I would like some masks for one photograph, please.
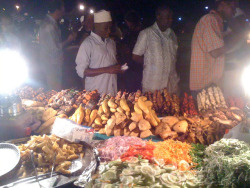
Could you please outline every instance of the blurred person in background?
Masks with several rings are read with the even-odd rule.
[[[150,27],[140,32],[140,33],[133,51],[133,59],[135,62],[143,64],[143,71],[142,88],[143,92],[153,91],[162,89],[167,88],[169,93],[177,93],[178,95],[179,89],[178,84],[179,82],[179,78],[176,71],[176,67],[177,51],[178,47],[177,38],[174,32],[171,28],[172,23],[173,19],[173,11],[165,4],[161,4],[156,10],[156,22]]]
[[[243,10],[239,7],[239,1],[237,0],[235,1],[236,11],[236,12],[232,19],[228,20],[226,24],[224,35],[225,44],[226,43],[230,42],[231,38],[238,37],[240,38],[240,40],[234,44],[232,49],[226,53],[225,68],[225,70],[223,78],[223,86],[224,94],[227,96],[234,96],[241,95],[243,94],[243,90],[240,83],[241,83],[241,76],[245,61],[249,53],[249,49],[247,46],[247,36],[248,32],[247,28],[246,15]]]
[[[19,38],[16,30],[15,25],[12,19],[9,15],[5,14],[3,14],[2,16],[1,14],[0,21],[1,26],[0,35],[0,46],[4,48],[8,48],[18,50],[16,51],[21,51],[21,42]]]
[[[190,80],[190,90],[195,98],[199,91],[213,84],[222,85],[222,79],[224,71],[225,55],[233,46],[239,39],[238,38],[234,38],[227,43],[224,42],[223,33],[223,20],[230,20],[234,16],[235,12],[235,5],[234,0],[215,0],[215,9],[210,11],[210,13],[202,17],[197,24],[194,32],[192,40],[191,55]]]
[[[134,92],[138,90],[141,90],[142,74],[142,70],[143,70],[142,64],[135,63],[132,59],[132,52],[134,48],[139,34],[142,29],[142,26],[140,21],[140,17],[138,13],[134,11],[129,11],[125,16],[125,21],[128,28],[128,30],[125,34],[121,43],[119,52],[119,56],[122,62],[127,64],[129,67],[128,71],[122,75],[124,79],[123,79],[125,83],[124,85],[124,89],[125,89],[129,92]]]
[[[43,71],[46,78],[47,84],[47,90],[55,90],[60,91],[62,88],[62,80],[63,52],[63,48],[74,40],[76,36],[75,34],[70,34],[66,41],[62,42],[61,37],[61,32],[59,28],[58,23],[63,16],[65,11],[64,4],[62,0],[52,0],[49,5],[49,9],[50,13],[46,15],[46,16],[41,25],[39,31],[40,53],[40,59],[41,67],[43,67]]]
[[[90,14],[90,13],[86,15],[81,17],[80,20],[82,24],[81,28],[79,29],[78,34],[76,41],[80,43],[78,44],[81,45],[84,40],[90,35],[91,31],[93,31],[94,25],[94,14]]]
[[[89,91],[96,90],[101,94],[110,94],[115,96],[117,92],[117,74],[122,73],[121,66],[117,63],[116,54],[116,45],[114,41],[108,37],[110,36],[112,24],[112,20],[110,12],[103,10],[94,14],[94,29],[90,36],[85,39],[81,45],[76,58],[76,69],[78,74],[83,80],[85,87],[85,89]]]

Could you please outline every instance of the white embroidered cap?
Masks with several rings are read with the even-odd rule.
[[[112,20],[110,12],[105,10],[101,10],[101,11],[94,13],[94,23],[98,23],[111,22]]]

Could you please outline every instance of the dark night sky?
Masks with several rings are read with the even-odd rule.
[[[65,0],[66,10],[69,11],[73,10],[77,11],[77,5],[81,2],[85,4],[85,6],[93,8],[96,10],[105,8],[111,10],[114,17],[117,21],[122,21],[124,14],[129,10],[133,9],[139,12],[142,17],[146,19],[148,18],[152,18],[152,15],[154,15],[154,9],[158,1],[159,2],[163,0]],[[189,19],[199,19],[202,15],[207,13],[209,11],[205,9],[205,5],[211,7],[211,5],[214,0],[172,0],[171,3],[174,10],[176,19],[180,16],[183,18],[183,22]],[[2,8],[6,8],[7,11],[14,11],[14,4],[21,4],[23,12],[27,12],[31,15],[35,17],[44,15],[47,9],[46,4],[50,0],[0,0],[0,12],[1,14]],[[245,12],[249,12],[249,0],[240,0],[241,4],[241,7],[245,9]]]

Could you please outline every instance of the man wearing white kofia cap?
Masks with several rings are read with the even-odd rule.
[[[121,66],[117,64],[116,55],[116,46],[114,41],[108,37],[111,32],[112,20],[110,12],[103,10],[94,14],[94,31],[91,32],[90,36],[85,39],[81,45],[76,58],[76,67],[77,73],[85,82],[85,89],[90,91],[93,90],[98,90],[102,94],[110,94],[114,95],[117,91],[117,74],[122,72],[121,70]]]

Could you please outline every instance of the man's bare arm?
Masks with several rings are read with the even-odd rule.
[[[144,60],[144,57],[142,56],[137,55],[133,54],[132,57],[133,61],[137,62],[138,63],[143,64]]]
[[[213,50],[210,52],[209,51],[210,55],[214,58],[217,58],[226,53],[226,49],[223,45],[223,47]]]
[[[100,68],[94,69],[89,68],[84,71],[84,75],[87,77],[92,77],[100,75],[105,73],[112,74],[117,74],[122,73],[121,68],[122,67],[118,64],[119,65],[112,65],[114,66]]]

